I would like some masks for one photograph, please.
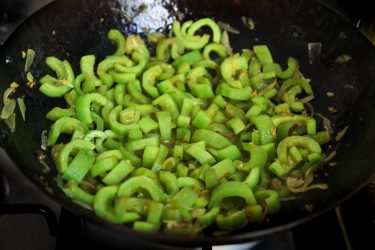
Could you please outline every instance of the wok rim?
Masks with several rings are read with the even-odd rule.
[[[44,186],[26,173],[13,159],[17,158],[16,154],[12,155],[2,140],[4,131],[0,131],[0,146],[8,156],[11,162],[17,167],[17,171],[21,173],[22,177],[33,184],[33,186],[37,186],[40,193],[51,202],[58,206],[60,206],[74,214],[85,218],[87,222],[100,227],[105,230],[110,230],[130,237],[134,236],[138,238],[148,240],[153,243],[162,244],[168,244],[176,246],[182,246],[223,245],[245,242],[251,240],[255,240],[283,231],[288,230],[297,226],[305,223],[325,214],[348,200],[369,184],[370,180],[375,178],[375,172],[366,179],[363,183],[352,190],[344,197],[331,202],[324,208],[313,212],[304,218],[295,220],[284,224],[267,228],[241,233],[233,233],[227,236],[213,237],[215,236],[180,236],[161,232],[151,233],[147,233],[136,231],[128,227],[121,225],[116,225],[106,221],[98,217],[93,213],[81,212],[84,208],[78,205],[73,202],[69,203],[59,199],[47,191]],[[360,32],[357,29],[342,13],[332,8],[321,0],[314,0],[314,2],[329,10],[339,16],[345,22],[357,30],[357,34],[366,46],[374,47],[369,40]],[[59,1],[52,1],[21,22],[17,27],[0,46],[0,50],[7,45],[13,36],[18,33],[24,24],[41,12],[43,12]]]

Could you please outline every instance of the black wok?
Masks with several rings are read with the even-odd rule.
[[[367,40],[344,18],[320,4],[312,1],[288,0],[252,1],[238,0],[167,0],[163,1],[143,0],[138,1],[114,0],[106,1],[84,0],[57,0],[41,10],[19,27],[0,49],[0,90],[1,94],[14,80],[21,84],[15,95],[19,96],[24,95],[27,107],[27,122],[23,122],[20,115],[17,116],[17,128],[15,133],[10,133],[5,124],[1,122],[1,145],[26,176],[37,184],[57,202],[74,213],[84,217],[99,227],[105,234],[118,239],[122,237],[135,237],[160,243],[180,245],[220,244],[245,241],[291,227],[315,217],[332,208],[364,186],[375,171],[375,100],[374,96],[375,78],[375,50]],[[339,163],[334,167],[324,166],[317,176],[317,182],[328,183],[329,190],[313,190],[306,193],[299,199],[284,202],[280,213],[258,226],[250,226],[226,236],[216,237],[208,235],[191,238],[173,236],[161,233],[147,234],[136,232],[126,226],[112,225],[96,217],[92,212],[73,203],[56,185],[56,172],[49,155],[46,161],[51,167],[51,171],[46,173],[37,157],[40,153],[40,134],[50,126],[44,115],[53,107],[64,104],[62,100],[45,98],[36,87],[30,90],[25,85],[26,77],[23,71],[24,61],[21,56],[21,52],[31,48],[36,51],[36,58],[30,69],[36,80],[49,71],[44,63],[45,57],[51,55],[69,60],[77,71],[80,57],[86,54],[96,54],[99,60],[114,51],[113,45],[106,39],[106,32],[111,28],[118,28],[126,34],[143,33],[145,29],[157,29],[165,31],[176,16],[182,14],[187,19],[209,16],[228,23],[241,31],[240,35],[230,35],[233,47],[238,50],[257,44],[268,44],[277,62],[285,62],[288,55],[298,58],[302,71],[311,80],[317,96],[313,102],[316,112],[322,113],[331,119],[333,128],[337,132],[349,125],[349,130],[341,141],[331,143],[337,154],[335,160]],[[311,65],[309,62],[307,46],[308,42],[321,42],[322,50]],[[256,23],[256,29],[251,31],[241,24],[241,16],[251,17]],[[145,4],[149,7],[134,19],[134,23],[128,22],[125,13],[132,16],[141,4]],[[341,54],[349,54],[353,59],[345,64],[337,64],[334,59]],[[335,107],[338,111],[335,115],[328,112],[327,106]],[[326,97],[327,90],[335,93],[334,98]],[[313,205],[313,212],[306,210],[306,204]],[[344,87],[350,84],[353,88]]]

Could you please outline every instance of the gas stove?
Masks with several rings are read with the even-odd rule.
[[[0,204],[12,204],[0,212],[0,249],[4,250],[23,249],[75,249],[79,247],[86,249],[120,249],[116,242],[108,242],[99,235],[95,227],[56,204],[48,197],[44,195],[26,178],[22,174],[9,158],[4,151],[0,149]],[[375,243],[372,238],[375,234],[375,179],[369,185],[335,209],[311,221],[292,229],[262,238],[256,241],[236,245],[214,246],[213,249],[253,250],[276,249],[282,250],[339,249],[375,249]],[[0,5],[0,45],[22,21],[51,0],[1,0]],[[367,15],[361,16],[361,12],[351,6],[348,1],[328,0],[322,2],[344,14],[355,24],[359,26],[363,20],[369,20]],[[170,246],[153,244],[134,239],[127,239],[126,244],[126,249],[183,249]],[[17,206],[17,204],[28,204],[28,206]],[[25,210],[30,214],[19,214]],[[203,246],[203,249],[208,249],[212,246]]]

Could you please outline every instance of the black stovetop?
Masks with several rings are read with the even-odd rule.
[[[0,215],[0,249],[5,250],[22,249],[37,250],[48,249],[75,249],[79,247],[86,249],[117,249],[115,245],[108,242],[104,243],[91,233],[93,229],[81,218],[77,217],[53,203],[48,197],[42,195],[32,183],[24,178],[18,178],[21,174],[1,149],[0,151],[0,204],[5,202],[10,204],[25,203],[41,204],[51,208],[59,219],[60,230],[57,236],[51,236],[44,218],[38,215]],[[375,179],[370,184],[339,207],[318,218],[290,230],[275,234],[254,242],[238,245],[214,247],[214,249],[246,249],[262,250],[273,249],[284,250],[343,249],[375,249],[375,243],[373,239],[375,235]],[[52,0],[0,0],[0,45],[22,20]],[[362,19],[368,21],[372,15],[368,15],[359,1],[325,0],[324,2],[348,16],[353,23],[359,24]],[[151,245],[131,239],[126,246],[126,249],[177,249],[169,246],[159,246]]]

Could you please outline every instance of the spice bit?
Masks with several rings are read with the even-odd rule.
[[[45,186],[46,191],[52,195],[54,194],[54,190],[50,187],[49,186]]]
[[[104,22],[104,18],[100,18],[99,22],[102,23]]]
[[[51,32],[52,36],[54,36],[56,35],[56,31],[54,30],[52,30],[52,34]]]
[[[330,162],[327,164],[331,167],[336,166],[338,163],[334,161]]]
[[[250,18],[248,18],[247,23],[250,30],[254,30],[255,28],[255,22]]]
[[[28,72],[26,76],[27,80],[27,81],[26,85],[30,88],[34,87],[36,83],[34,80],[34,78],[32,74],[30,73],[32,72]]]
[[[347,34],[346,33],[342,31],[342,32],[339,33],[337,37],[339,38],[337,39],[346,39],[347,38]]]
[[[328,109],[329,112],[333,113],[337,113],[337,109],[333,108],[335,107],[329,106]]]
[[[66,79],[57,79],[53,81],[55,82],[54,83],[58,85],[66,85],[70,87],[75,87]]]
[[[343,64],[348,63],[351,59],[352,61],[352,57],[351,56],[346,54],[343,54],[339,56],[335,59],[336,63]]]
[[[26,77],[29,82],[35,81],[34,80],[33,75],[32,76],[31,72],[27,72]]]
[[[15,106],[14,105],[9,103],[8,105],[13,105],[14,108],[10,107],[8,110],[4,110],[4,109],[7,105],[4,106],[2,111],[1,114],[2,115],[1,119],[3,119],[5,123],[9,128],[12,134],[13,133],[14,133],[16,129],[16,113],[14,113],[14,110]],[[16,102],[13,100],[11,100],[15,102],[11,102],[11,103],[15,103]],[[7,118],[5,117],[8,116]],[[13,110],[11,110],[12,108]]]
[[[182,21],[183,20],[185,15],[181,12],[179,10],[176,14],[177,19],[180,21]]]
[[[242,16],[241,19],[245,27],[249,28],[250,30],[254,30],[255,28],[255,22],[250,18],[248,18],[244,16]]]
[[[312,212],[313,208],[313,204],[305,204],[305,208],[308,212]]]
[[[349,84],[345,84],[342,86],[346,89],[354,90],[352,89],[354,89],[353,85]]]
[[[19,86],[20,85],[16,82],[12,82],[10,85],[10,87],[14,89],[15,91]]]
[[[30,82],[27,82],[26,84],[30,89],[34,87],[36,84],[36,82],[34,81]]]
[[[41,160],[45,160],[47,156],[46,155],[44,152],[38,149],[34,151],[34,152],[36,159],[40,161]]]
[[[334,93],[330,91],[326,92],[326,95],[329,97],[333,97],[334,95]]]

